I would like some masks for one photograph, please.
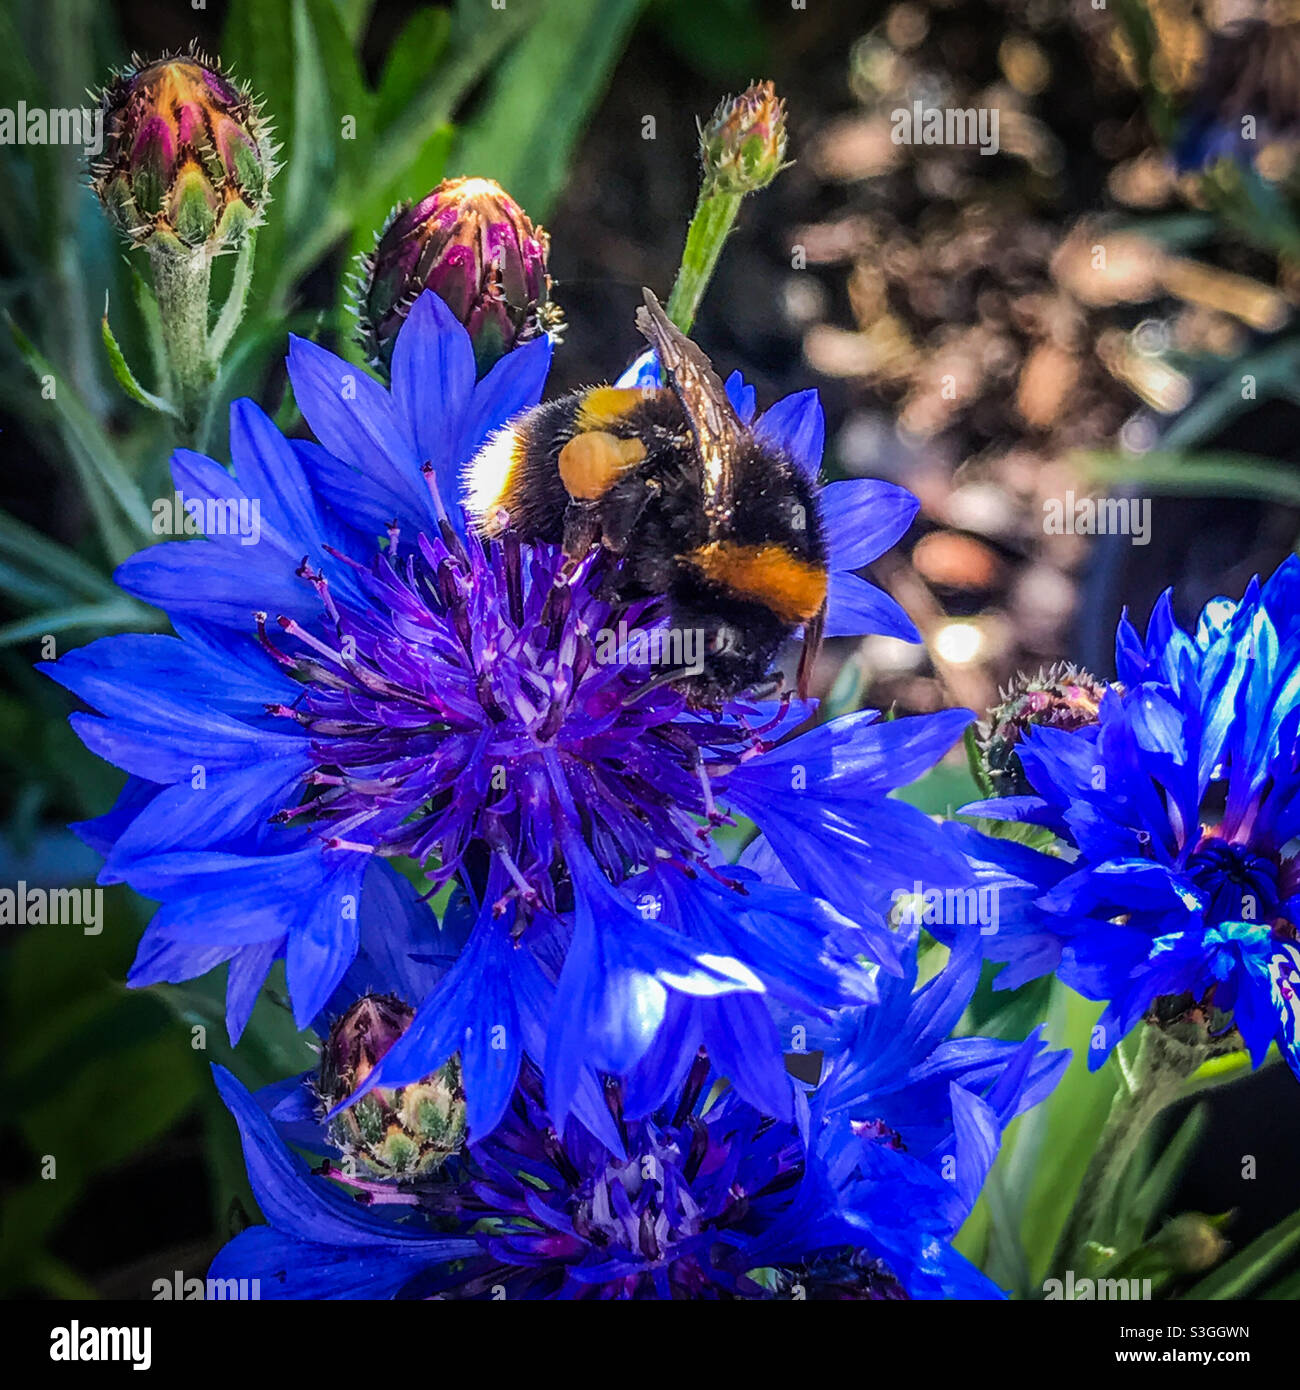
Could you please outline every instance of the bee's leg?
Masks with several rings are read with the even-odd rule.
[[[570,561],[577,561],[601,540],[601,522],[596,503],[571,499],[567,505],[564,517],[562,549]]]
[[[759,702],[774,698],[783,693],[784,680],[781,672],[777,671],[750,686],[738,695],[737,699]]]
[[[660,485],[655,478],[632,477],[624,480],[607,494],[602,511],[602,540],[607,549],[617,555],[624,554],[650,501],[660,494]]]
[[[665,589],[666,582],[657,582],[659,575],[647,583],[647,547],[634,544],[650,502],[659,496],[661,489],[658,480],[630,477],[621,481],[603,500],[601,516],[601,538],[604,546],[613,556],[629,558],[610,573],[600,596],[608,601],[625,602],[642,598]]]

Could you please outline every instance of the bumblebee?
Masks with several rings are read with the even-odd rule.
[[[468,465],[464,486],[467,509],[481,535],[495,538],[511,528],[522,540],[557,543],[572,560],[599,544],[620,561],[612,575],[610,595],[620,601],[663,595],[674,628],[701,632],[703,657],[699,670],[666,675],[694,707],[714,707],[765,682],[781,644],[802,625],[805,639],[798,680],[802,696],[824,627],[828,584],[827,556],[815,484],[790,457],[741,423],[706,355],[671,323],[655,296],[646,289],[636,326],[655,349],[667,386],[649,389],[595,386],[535,407],[496,433]]]

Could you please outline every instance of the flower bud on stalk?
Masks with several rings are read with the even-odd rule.
[[[1160,1232],[1147,1243],[1147,1250],[1165,1263],[1166,1267],[1176,1275],[1195,1274],[1212,1268],[1222,1260],[1230,1246],[1220,1229],[1228,1218],[1208,1216],[1188,1211],[1167,1222]]]
[[[766,81],[753,85],[737,97],[726,99],[719,104],[709,122],[701,130],[701,156],[704,169],[704,188],[706,193],[719,192],[743,195],[767,187],[785,165],[786,135],[784,102],[777,97],[772,82]]]
[[[1033,794],[1016,751],[1030,727],[1040,726],[1073,731],[1096,723],[1106,685],[1087,673],[1068,665],[1057,665],[1032,677],[1021,676],[1002,692],[1001,703],[992,710],[986,723],[980,727],[980,748],[985,769],[998,797]]]
[[[116,75],[101,94],[105,136],[104,152],[92,167],[93,186],[113,222],[131,243],[181,256],[201,248],[208,256],[240,246],[249,230],[260,222],[274,168],[274,150],[257,104],[247,89],[237,86],[198,53],[167,56]]]
[[[785,165],[786,140],[785,109],[770,80],[753,84],[737,97],[725,99],[700,131],[700,153],[703,172],[699,197],[688,232],[679,272],[667,305],[667,314],[682,331],[688,333],[744,196],[768,186]]]
[[[453,1057],[443,1067],[421,1081],[399,1088],[376,1087],[330,1122],[329,1138],[347,1155],[381,1177],[412,1178],[434,1172],[463,1145],[466,1133],[466,1111],[458,1059]],[[356,1001],[334,1025],[323,1049],[318,1091],[325,1109],[332,1109],[362,1085],[383,1056],[408,1028],[414,1016],[413,1010],[391,995],[367,995]]]
[[[92,186],[111,221],[131,244],[146,249],[150,256],[167,357],[183,421],[192,429],[217,368],[207,329],[211,258],[225,251],[242,250],[251,257],[252,231],[262,220],[276,166],[271,132],[249,90],[232,82],[213,61],[194,49],[133,66],[113,77],[101,95],[104,129],[104,149],[91,168]]]
[[[485,178],[465,177],[443,181],[419,202],[397,209],[379,237],[374,251],[363,259],[357,308],[360,340],[376,366],[387,367],[397,332],[420,293],[429,288],[439,295],[471,334],[480,375],[509,350],[559,326],[560,312],[549,300],[551,282],[547,268],[549,237],[497,183]]]

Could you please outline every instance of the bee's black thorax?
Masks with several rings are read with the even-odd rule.
[[[706,470],[691,422],[677,394],[668,388],[640,393],[599,386],[539,406],[514,423],[490,485],[478,487],[481,524],[491,506],[497,507],[521,538],[564,545],[573,554],[597,542],[621,559],[613,585],[619,598],[665,595],[675,626],[703,631],[706,669],[681,682],[695,704],[714,704],[764,679],[782,642],[823,605],[826,587],[826,548],[814,481],[780,450],[745,431],[727,458],[733,482],[727,498],[706,497]],[[619,460],[626,452],[615,441],[638,441],[645,454],[626,466],[613,462],[607,482],[598,466],[590,489],[569,491],[564,478],[562,454],[576,437],[596,435],[595,460]]]

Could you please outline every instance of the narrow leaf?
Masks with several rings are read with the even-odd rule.
[[[129,397],[150,410],[178,419],[178,413],[173,405],[162,397],[146,390],[135,377],[110,326],[106,300],[105,311],[101,320],[101,336],[114,377]]]
[[[1224,1300],[1245,1297],[1258,1284],[1300,1248],[1300,1211],[1297,1211],[1263,1234],[1205,1278],[1199,1281],[1181,1297],[1187,1300]]]

